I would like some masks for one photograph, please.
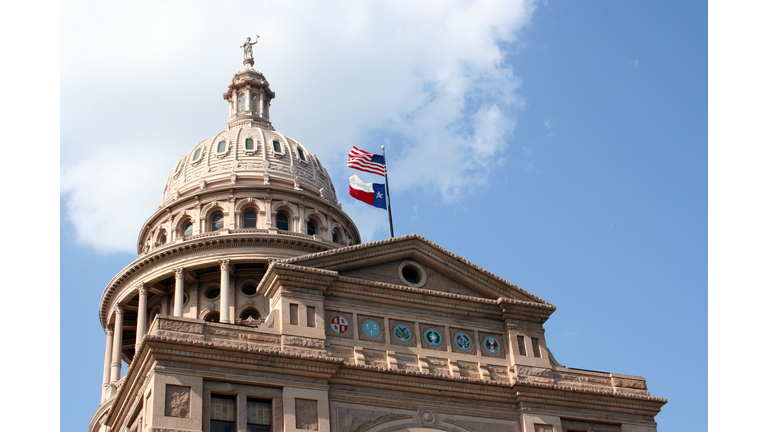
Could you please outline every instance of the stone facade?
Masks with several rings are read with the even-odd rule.
[[[230,83],[224,97],[229,102],[230,120],[224,132],[195,146],[171,173],[158,210],[141,229],[138,246],[139,258],[114,277],[101,296],[100,317],[106,336],[102,400],[90,423],[90,432],[278,431],[373,432],[496,432],[657,431],[654,418],[667,400],[650,395],[643,377],[565,368],[556,361],[546,341],[544,325],[555,306],[415,234],[360,244],[358,229],[337,203],[333,185],[316,157],[297,142],[275,132],[269,121],[268,106],[274,95],[263,75],[246,62]],[[122,379],[121,360],[130,364]]]

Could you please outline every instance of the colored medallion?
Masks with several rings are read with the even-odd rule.
[[[490,336],[485,338],[484,342],[484,346],[487,351],[491,354],[496,354],[498,353],[500,349],[500,345],[496,338]]]
[[[472,342],[470,337],[466,333],[460,332],[455,335],[454,340],[455,343],[458,348],[465,351],[470,349]]]
[[[429,329],[425,331],[424,336],[427,343],[432,346],[439,346],[442,342],[442,336],[437,330],[433,329]]]
[[[346,333],[349,329],[349,325],[347,320],[343,316],[336,315],[331,318],[330,323],[331,328],[336,332],[342,334]]]
[[[379,325],[376,321],[372,320],[366,320],[363,324],[363,330],[364,334],[370,338],[377,338],[380,334],[381,330]]]
[[[412,333],[410,329],[405,325],[401,325],[394,326],[393,332],[397,340],[404,342],[409,342],[412,338]]]

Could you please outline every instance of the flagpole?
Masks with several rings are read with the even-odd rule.
[[[388,187],[388,172],[385,175],[385,186],[386,192],[387,208],[389,217],[389,221],[390,237],[394,237],[392,217],[390,199],[390,193]],[[383,144],[381,147],[384,158],[385,166],[386,166],[385,146]]]

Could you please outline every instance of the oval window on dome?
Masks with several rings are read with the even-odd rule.
[[[202,150],[202,148],[197,148],[193,154],[191,162],[195,162],[199,160],[201,156]]]
[[[226,141],[220,141],[217,146],[217,153],[222,153],[226,151],[227,145]]]
[[[250,211],[245,212],[243,218],[243,224],[244,228],[255,228],[257,223],[257,215],[255,211],[250,210]]]
[[[223,220],[223,215],[221,214],[215,214],[211,219],[211,231],[215,231],[223,229],[224,225]]]
[[[252,138],[246,138],[245,143],[245,149],[248,150],[253,150],[254,148],[254,143]]]
[[[277,229],[287,231],[289,230],[288,216],[284,213],[283,212],[279,212],[276,216]]]

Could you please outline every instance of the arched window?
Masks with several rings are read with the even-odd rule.
[[[216,311],[211,311],[213,312],[209,312],[205,317],[204,320],[210,322],[219,322],[220,318],[220,314]]]
[[[251,210],[244,212],[243,219],[243,227],[246,228],[255,228],[257,225],[257,215],[255,211]]]
[[[166,242],[166,235],[164,230],[158,237],[157,240],[157,244],[160,245],[164,245]]]
[[[241,113],[245,112],[246,95],[244,94],[242,94],[239,99],[239,103],[238,112]]]
[[[250,319],[253,320],[258,320],[260,319],[260,315],[258,311],[254,308],[249,308],[245,310],[240,314],[240,319],[244,321],[246,321]]]
[[[287,215],[283,212],[279,212],[278,214],[277,212],[276,219],[277,229],[287,231],[289,231],[289,219]]]
[[[211,231],[215,231],[223,229],[224,227],[223,215],[221,213],[214,215],[211,219]]]
[[[190,222],[186,222],[183,226],[183,235],[184,237],[188,237],[192,235],[193,233],[193,224]]]
[[[307,234],[310,235],[315,235],[316,233],[316,227],[314,222],[310,220],[310,221],[307,222]]]
[[[333,243],[339,243],[339,237],[337,232],[333,232],[332,239]]]

